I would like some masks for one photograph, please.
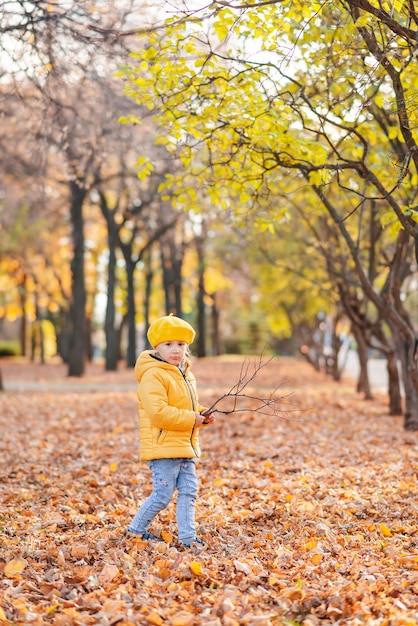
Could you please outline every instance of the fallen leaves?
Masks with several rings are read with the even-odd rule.
[[[340,624],[344,626],[412,626],[418,622],[418,529],[416,521],[418,458],[417,443],[404,433],[401,419],[387,417],[384,398],[366,403],[353,396],[353,392],[326,380],[302,363],[289,361],[263,372],[263,388],[275,388],[279,380],[287,380],[293,401],[310,410],[297,416],[298,422],[268,419],[251,413],[217,419],[215,425],[202,432],[203,457],[197,468],[201,484],[197,507],[198,533],[208,543],[204,550],[179,551],[174,503],[160,515],[151,531],[161,535],[165,543],[152,544],[124,532],[140,502],[151,492],[149,469],[138,461],[135,385],[130,371],[106,376],[105,388],[98,373],[83,380],[77,393],[54,371],[48,388],[48,368],[29,367],[31,373],[42,371],[43,391],[0,393],[0,476],[1,482],[0,623],[64,626],[80,625],[257,626],[314,626]],[[194,364],[203,403],[208,404],[239,375],[241,362],[206,359]],[[23,382],[28,372],[22,364],[18,379]],[[8,371],[3,373],[7,390]]]
[[[5,565],[4,570],[4,575],[9,578],[13,578],[19,575],[24,570],[27,565],[27,561],[23,559],[18,558],[14,558]]]
[[[198,576],[202,576],[203,572],[202,564],[198,561],[196,561],[192,560],[190,564],[190,569],[192,573]]]
[[[380,523],[379,526],[380,531],[384,537],[393,537],[391,529],[385,524],[384,523]]]

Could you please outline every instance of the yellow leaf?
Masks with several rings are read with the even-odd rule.
[[[379,526],[379,528],[381,532],[384,537],[391,537],[392,535],[390,528],[383,523],[382,522]]]
[[[310,559],[311,562],[316,565],[320,563],[321,562],[323,557],[322,554],[316,553],[318,554],[313,555]]]
[[[329,171],[327,170],[316,170],[318,171],[313,171],[309,172],[309,180],[310,184],[317,186],[320,186],[329,182],[330,182],[331,176]]]
[[[163,540],[167,543],[173,543],[173,537],[171,533],[167,531],[163,530],[161,532],[161,536]]]
[[[235,518],[240,519],[238,518],[243,518],[248,516],[251,515],[251,511],[247,509],[241,509],[243,510],[236,511],[234,515]]]
[[[116,472],[116,471],[118,467],[118,463],[117,462],[113,462],[109,464],[109,471],[113,473]]]
[[[219,39],[222,41],[226,39],[229,33],[229,31],[228,27],[221,23],[218,22],[214,24],[214,28]]]
[[[4,569],[4,573],[8,578],[12,578],[19,574],[24,570],[27,565],[27,563],[25,560],[18,558],[12,560],[6,565]]]
[[[196,561],[191,561],[190,565],[190,569],[192,572],[194,574],[199,576],[203,574],[202,566],[200,562]]]
[[[49,615],[54,612],[62,606],[61,604],[57,603],[54,604],[50,606],[45,609],[45,614],[48,615]],[[0,618],[1,620],[1,615]]]
[[[310,550],[316,547],[317,545],[317,540],[315,539],[313,539],[309,541],[303,546],[304,551],[305,550]]]
[[[374,100],[375,100],[375,104],[380,108],[384,108],[383,107],[385,103],[385,100],[382,94],[377,94]]]
[[[398,127],[394,126],[393,126],[389,128],[388,138],[392,140],[398,137],[399,133]]]
[[[368,14],[364,14],[356,20],[355,24],[358,28],[368,26],[371,20],[371,16]]]
[[[0,621],[7,621],[7,618],[1,606],[0,608]]]

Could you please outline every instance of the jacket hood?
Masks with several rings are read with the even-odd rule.
[[[141,353],[138,358],[136,362],[135,369],[135,377],[138,382],[140,382],[145,372],[155,367],[160,368],[164,368],[170,370],[178,370],[177,366],[173,365],[162,360],[155,356],[154,350],[146,350]],[[186,373],[190,366],[189,360],[184,362],[185,366],[184,370]]]

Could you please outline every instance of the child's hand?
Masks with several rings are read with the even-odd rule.
[[[215,420],[215,418],[213,414],[211,413],[205,413],[203,416],[203,424],[210,424],[214,422]]]
[[[195,426],[199,427],[213,423],[215,421],[215,417],[211,413],[203,415],[199,413],[196,413]]]

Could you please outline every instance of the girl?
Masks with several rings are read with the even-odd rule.
[[[142,352],[138,358],[135,367],[135,376],[139,384],[137,395],[139,407],[140,427],[140,460],[147,460],[153,476],[153,492],[140,507],[128,530],[147,540],[162,540],[148,532],[148,526],[158,513],[169,505],[176,488],[178,492],[176,507],[179,543],[188,548],[192,542],[205,545],[196,535],[195,524],[195,504],[198,488],[195,465],[196,458],[200,456],[199,437],[199,428],[214,421],[212,414],[202,415],[206,408],[198,403],[195,378],[191,372],[188,347],[194,340],[195,331],[189,323],[171,314],[155,321],[148,330],[148,340],[154,349]]]

